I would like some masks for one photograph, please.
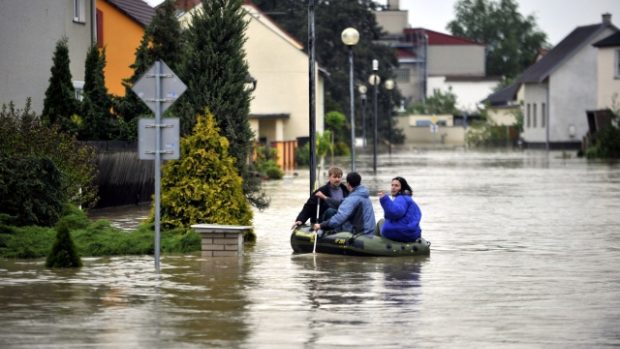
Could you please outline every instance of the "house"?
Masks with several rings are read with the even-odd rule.
[[[256,141],[276,148],[279,164],[284,169],[292,169],[294,162],[294,150],[299,141],[309,139],[309,87],[308,56],[304,53],[302,44],[283,30],[256,7],[246,3],[243,8],[246,12],[245,18],[248,22],[246,33],[247,40],[244,47],[249,68],[249,73],[256,83],[250,105],[250,125]],[[324,126],[324,78],[317,65],[316,72],[316,131],[322,133]],[[195,11],[200,11],[202,4],[198,4],[179,17],[182,27],[186,27]]]
[[[597,67],[600,60],[610,59],[604,53],[600,57],[594,44],[619,31],[611,22],[611,14],[603,14],[601,23],[578,27],[543,57],[524,71],[518,81],[523,89],[523,102],[524,128],[522,138],[526,147],[534,148],[579,149],[581,140],[588,130],[587,120],[584,116],[586,111],[594,109],[605,99],[605,91],[599,90],[599,73]],[[608,74],[613,74],[612,68],[608,68]],[[608,55],[613,55],[612,49]]]
[[[118,96],[123,96],[126,90],[121,81],[132,76],[134,72],[130,67],[135,61],[135,53],[141,42],[145,29],[149,24],[155,14],[155,10],[142,0],[97,0],[96,5],[97,29],[97,43],[100,48],[105,48],[106,56],[105,79],[106,86],[109,92]]]
[[[611,109],[614,111],[620,110],[620,31],[617,32],[593,44],[594,47],[598,49],[597,54],[597,100],[596,109]]]
[[[31,0],[27,1],[15,0],[1,0],[0,5],[0,73],[0,103],[14,102],[18,108],[22,108],[27,98],[32,97],[32,110],[40,114],[43,108],[43,103],[51,74],[52,60],[56,44],[63,36],[68,39],[70,66],[73,82],[78,94],[84,83],[85,61],[88,48],[96,41],[95,0]]]
[[[487,116],[490,122],[499,126],[514,126],[518,122],[517,117],[521,112],[521,102],[523,99],[523,90],[520,84],[516,78],[514,82],[500,89],[489,95],[486,99],[480,102],[486,105]]]

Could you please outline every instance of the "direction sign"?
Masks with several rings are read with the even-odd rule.
[[[159,73],[161,84],[161,110],[162,114],[166,110],[183,94],[187,87],[169,67],[161,60],[161,72]],[[132,89],[137,95],[155,114],[156,112],[158,98],[156,89],[157,65],[153,64],[140,78],[135,84]]]

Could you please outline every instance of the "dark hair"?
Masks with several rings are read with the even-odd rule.
[[[399,194],[412,195],[412,189],[405,179],[402,177],[399,176],[395,177],[391,180],[398,180],[401,185],[401,189],[399,192]]]
[[[361,176],[356,172],[352,172],[347,174],[346,180],[349,185],[354,188],[360,185],[361,183]]]

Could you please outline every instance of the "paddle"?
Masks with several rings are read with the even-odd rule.
[[[316,221],[318,224],[319,220],[320,202],[320,198],[318,197],[316,197],[317,201],[316,217]],[[318,230],[315,230],[314,244],[313,249],[313,254],[316,254],[316,248],[318,237]]]

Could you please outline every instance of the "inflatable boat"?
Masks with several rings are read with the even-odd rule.
[[[316,244],[316,253],[323,253],[347,255],[372,256],[425,256],[430,254],[430,247],[431,243],[422,238],[415,241],[406,243],[390,240],[380,236],[364,234],[353,234],[349,232],[324,232],[319,234]],[[297,228],[292,232],[290,240],[294,253],[313,253],[314,241],[317,235],[309,226],[302,226]]]

